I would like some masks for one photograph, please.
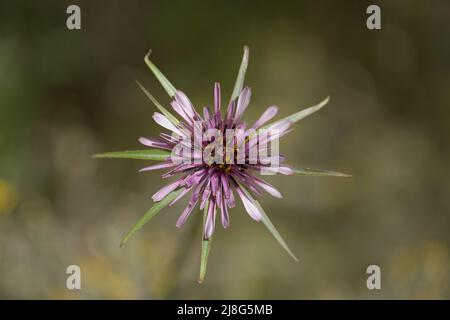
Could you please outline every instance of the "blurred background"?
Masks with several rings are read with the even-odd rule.
[[[0,297],[33,299],[195,299],[352,299],[449,298],[450,154],[449,144],[450,100],[450,3],[446,1],[226,1],[78,1],[2,1],[0,5]],[[144,64],[143,57],[151,47],[153,60],[176,87],[187,93],[197,108],[212,104],[214,81],[221,81],[224,99],[230,95],[242,56],[242,45],[250,46],[250,61],[246,82],[253,90],[253,98],[245,118],[252,123],[269,105],[279,105],[282,117],[332,96],[330,103],[319,112],[297,124],[294,131],[282,139],[280,147],[290,164],[352,173],[351,179],[290,176],[268,178],[285,195],[282,200],[264,197],[259,200],[301,262],[295,264],[262,225],[251,220],[240,205],[232,211],[230,229],[216,229],[204,285],[197,284],[200,255],[201,215],[196,210],[182,230],[174,226],[185,202],[164,209],[120,250],[118,244],[126,232],[152,204],[151,195],[162,186],[161,171],[141,174],[136,171],[147,164],[143,161],[91,159],[93,153],[141,148],[137,140],[141,136],[156,136],[160,130],[151,117],[155,109],[136,85],[138,79],[167,107],[170,99]],[[70,3],[81,6],[82,30],[70,32],[66,27],[66,8]],[[366,28],[366,6],[376,3],[381,7],[382,31],[371,31]],[[68,291],[65,286],[67,265],[80,265],[82,274],[82,290]],[[381,267],[383,289],[368,291],[366,268],[373,263]]]

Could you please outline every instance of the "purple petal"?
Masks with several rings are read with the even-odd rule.
[[[241,199],[244,206],[247,212],[253,220],[259,221],[262,220],[262,215],[257,206],[253,203],[252,199],[248,198],[240,188],[239,186],[236,190]]]
[[[215,197],[217,193],[219,188],[219,176],[216,174],[211,177],[211,181],[212,193]]]
[[[187,187],[189,188],[185,188],[169,205],[170,206],[171,206],[181,199],[184,196],[193,188],[191,187]]]
[[[206,169],[202,169],[193,174],[186,182],[186,184],[190,186],[193,185],[198,184],[203,177],[206,173]]]
[[[251,93],[251,89],[247,87],[245,87],[242,91],[238,98],[236,110],[234,118],[235,123],[239,121],[241,117],[248,105],[250,101]]]
[[[203,210],[205,208],[206,204],[209,200],[211,194],[211,190],[207,188],[206,187],[202,194],[200,206],[200,209]]]
[[[278,139],[290,131],[287,131],[291,125],[291,121],[283,121],[278,124],[272,126],[264,130],[260,129],[261,131],[257,133],[259,134],[250,140],[248,144],[250,148],[254,147],[258,141],[261,147],[276,139]]]
[[[233,193],[230,194],[233,195],[229,198],[226,198],[225,201],[229,209],[230,208],[234,208],[235,206],[235,201]]]
[[[255,123],[252,127],[254,129],[256,129],[260,127],[266,123],[270,120],[276,115],[278,111],[278,107],[274,106],[271,106],[265,111]]]
[[[193,120],[186,112],[182,106],[175,100],[174,99],[171,103],[172,108],[184,119],[187,123],[192,124]]]
[[[231,123],[233,119],[233,117],[235,106],[235,102],[233,99],[228,106],[227,110],[226,119],[225,119],[228,126],[231,126]]]
[[[183,133],[167,118],[164,115],[157,112],[155,112],[153,116],[153,118],[158,124],[167,129],[178,134],[178,135],[183,136]]]
[[[203,110],[204,117],[205,121],[206,121],[210,120],[210,116],[209,109],[206,107],[204,107]]]
[[[187,96],[181,91],[177,90],[175,94],[175,99],[180,105],[182,107],[184,111],[189,117],[194,118],[195,112],[192,104]]]
[[[201,181],[193,188],[195,188],[193,193],[193,197],[195,201],[201,198],[201,194],[202,196],[205,189],[205,185],[208,179],[207,180],[206,176],[204,177],[203,177]]]
[[[292,123],[288,120],[283,120],[271,126],[267,129],[269,132],[270,133],[272,131],[279,131],[274,133],[276,134],[281,134],[287,130],[291,125]]]
[[[178,187],[182,181],[182,179],[180,179],[162,188],[152,196],[152,199],[156,202],[161,200],[167,195]]]
[[[195,207],[197,203],[198,200],[194,202],[189,202],[188,206],[186,207],[178,219],[176,225],[178,228],[182,226],[190,215],[190,214]]]
[[[171,148],[171,146],[165,142],[164,141],[153,138],[146,138],[142,137],[138,139],[140,143],[146,146],[157,148],[170,150]]]
[[[221,175],[220,178],[222,185],[223,193],[225,196],[225,198],[230,198],[230,192],[231,194],[230,186],[229,186],[227,177],[225,175]]]
[[[171,162],[169,163],[163,163],[150,166],[145,167],[139,170],[139,172],[150,171],[165,168],[172,167],[176,165],[176,164]]]
[[[282,196],[280,192],[274,187],[265,181],[256,177],[255,176],[254,182],[260,186],[262,188],[268,193],[277,198],[282,198]]]
[[[257,166],[253,168],[256,169],[261,170],[259,171],[265,170],[272,173],[277,173],[285,175],[291,175],[293,172],[294,171],[290,168],[285,166],[281,167],[277,167],[261,166],[257,167]]]
[[[214,231],[215,226],[216,206],[214,201],[210,201],[209,204],[207,216],[205,224],[205,231],[204,229],[205,234],[205,238],[208,239],[211,237]]]
[[[224,199],[221,198],[220,200],[221,218],[223,227],[226,228],[229,226],[229,216],[227,207],[225,204]]]

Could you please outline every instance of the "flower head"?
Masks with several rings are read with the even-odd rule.
[[[182,226],[197,206],[201,209],[207,208],[204,229],[204,239],[210,239],[216,226],[216,216],[220,214],[220,219],[224,228],[230,224],[228,209],[235,207],[236,197],[240,199],[251,218],[257,221],[263,220],[263,214],[248,191],[260,195],[263,191],[278,198],[282,197],[280,192],[267,182],[256,176],[257,174],[278,173],[289,175],[293,172],[291,168],[279,165],[284,159],[270,148],[277,143],[277,139],[288,132],[291,122],[287,119],[273,124],[262,130],[261,127],[273,118],[279,109],[275,106],[269,107],[253,125],[249,126],[242,119],[243,113],[250,103],[251,89],[246,86],[235,100],[231,100],[223,115],[221,109],[221,96],[220,83],[214,85],[214,109],[204,108],[202,115],[195,109],[187,96],[182,92],[177,90],[171,103],[172,108],[182,120],[176,123],[171,122],[165,115],[157,112],[153,115],[155,121],[171,133],[162,133],[159,138],[139,138],[142,144],[151,148],[172,151],[170,157],[160,164],[144,167],[141,171],[169,169],[162,178],[178,177],[175,181],[163,187],[153,195],[153,201],[159,201],[175,190],[181,192],[171,203],[175,203],[185,196],[190,195],[188,203],[177,222],[177,227]]]
[[[139,138],[140,143],[151,149],[134,151],[114,152],[96,155],[100,157],[131,158],[138,159],[161,160],[160,163],[142,168],[141,172],[163,169],[168,170],[162,175],[163,179],[175,178],[156,192],[152,197],[155,204],[127,235],[122,243],[126,242],[130,236],[165,206],[174,204],[184,198],[188,198],[186,206],[176,222],[176,227],[182,227],[197,206],[203,211],[203,231],[202,262],[199,280],[203,280],[210,244],[216,225],[216,220],[220,219],[222,226],[226,229],[230,223],[229,210],[235,206],[237,199],[241,201],[247,213],[253,220],[262,221],[288,253],[297,260],[284,241],[258,202],[254,197],[266,193],[277,198],[282,198],[280,191],[259,176],[274,174],[290,175],[294,174],[309,175],[348,176],[339,172],[308,169],[295,169],[284,164],[284,157],[279,154],[279,138],[291,131],[292,124],[320,109],[328,102],[328,98],[316,105],[274,122],[270,122],[278,112],[278,106],[269,106],[254,124],[249,125],[243,120],[243,116],[250,103],[251,89],[243,86],[248,60],[248,48],[245,46],[243,58],[234,89],[226,108],[222,108],[223,102],[219,83],[215,83],[213,93],[213,108],[204,107],[200,113],[184,93],[173,86],[149,59],[149,54],[144,60],[171,97],[171,106],[176,116],[165,108],[146,90],[138,83],[141,88],[161,112],[155,112],[153,116],[154,121],[166,130],[156,138]]]

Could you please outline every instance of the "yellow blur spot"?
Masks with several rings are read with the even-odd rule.
[[[388,282],[395,291],[400,294],[394,298],[400,298],[409,297],[413,299],[445,299],[450,278],[450,270],[448,267],[450,264],[450,256],[448,248],[446,244],[442,242],[432,241],[426,241],[416,245],[409,246],[392,255],[388,264]]]
[[[4,180],[0,179],[0,215],[6,215],[13,211],[16,207],[17,205],[18,197],[17,193],[15,189],[12,185],[8,183]]]

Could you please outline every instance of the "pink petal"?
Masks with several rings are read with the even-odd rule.
[[[222,185],[223,193],[225,196],[225,198],[230,198],[230,194],[231,192],[230,187],[228,183],[228,178],[223,173],[220,178]]]
[[[219,176],[216,174],[212,176],[211,179],[211,180],[212,193],[215,197],[217,193],[219,188]]]
[[[171,162],[169,163],[163,163],[150,166],[146,167],[143,168],[138,171],[140,172],[156,170],[164,168],[172,167],[176,165],[176,164]]]
[[[247,87],[245,87],[239,96],[237,103],[236,111],[234,119],[234,123],[238,122],[248,105],[250,101],[251,93],[251,89]]]
[[[152,199],[156,202],[161,200],[167,195],[171,192],[173,191],[181,184],[182,180],[183,179],[180,179],[162,188],[152,196]]]
[[[191,187],[187,187],[189,188],[185,188],[169,205],[170,206],[171,206],[181,199],[184,196],[193,188]]]
[[[224,228],[227,228],[229,225],[229,216],[227,206],[226,206],[223,198],[220,198],[220,202],[221,216],[222,224]]]
[[[277,198],[282,198],[282,196],[280,192],[274,187],[268,183],[261,179],[255,177],[254,182],[268,193]]]
[[[205,121],[206,121],[210,120],[210,116],[209,109],[206,107],[204,107],[203,110],[204,117]]]
[[[177,90],[175,94],[175,99],[180,105],[183,109],[186,114],[191,118],[194,118],[195,112],[192,104],[188,97],[181,91]]]
[[[192,211],[195,207],[198,201],[198,200],[194,202],[189,202],[188,206],[186,207],[178,219],[176,225],[176,227],[180,228],[185,222],[190,215]]]
[[[184,119],[187,123],[192,124],[193,120],[185,111],[184,109],[177,101],[173,100],[171,103],[172,108]]]
[[[183,133],[168,119],[162,114],[155,112],[153,116],[153,118],[158,124],[167,129],[178,134],[179,136],[183,136]]]
[[[262,166],[260,167],[255,167],[256,169],[269,171],[269,172],[282,174],[285,175],[290,175],[294,172],[293,171],[291,168],[287,167],[276,167]]]
[[[266,123],[270,120],[276,115],[278,111],[278,107],[274,106],[271,106],[265,111],[255,123],[252,127],[254,129],[256,129],[260,127]]]
[[[208,212],[205,224],[205,231],[204,229],[205,234],[205,238],[208,239],[211,237],[214,231],[215,226],[216,206],[214,201],[210,201],[209,203]]]
[[[262,215],[257,206],[253,203],[252,199],[248,198],[243,192],[240,188],[236,188],[236,190],[242,201],[246,210],[252,219],[258,221],[262,220]]]
[[[151,138],[146,138],[142,137],[138,139],[140,143],[146,146],[157,148],[170,150],[172,148],[165,142],[157,139]]]

